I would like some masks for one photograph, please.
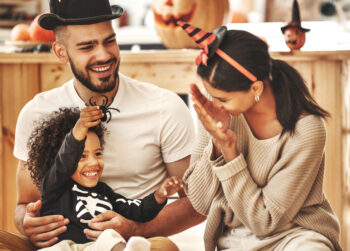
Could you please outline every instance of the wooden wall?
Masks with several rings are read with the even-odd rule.
[[[350,114],[350,97],[349,64],[350,52],[297,52],[293,54],[287,53],[271,53],[275,59],[283,59],[299,70],[305,79],[312,94],[321,106],[330,112],[332,116],[327,123],[328,135],[326,149],[326,166],[324,184],[325,193],[342,224],[342,244],[346,247],[350,232],[349,213],[350,156]],[[58,63],[52,54],[38,54],[34,56],[26,54],[6,55],[0,53],[0,122],[2,126],[0,146],[1,179],[0,194],[1,205],[0,212],[0,228],[16,232],[13,222],[13,217],[16,200],[15,178],[17,162],[12,153],[16,120],[19,112],[23,105],[37,93],[58,86],[72,77],[69,67]],[[122,58],[120,71],[126,75],[144,81],[150,82],[179,93],[187,93],[189,83],[200,83],[195,71],[194,57],[198,54],[198,50],[168,50],[166,51],[131,53],[126,51],[121,53]]]

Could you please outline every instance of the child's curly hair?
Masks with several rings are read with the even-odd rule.
[[[80,114],[80,110],[77,108],[60,108],[59,110],[53,112],[46,117],[36,122],[36,125],[28,141],[27,145],[29,149],[27,165],[32,179],[35,184],[40,188],[40,183],[47,171],[52,165],[59,150],[66,134],[70,132],[79,118]],[[103,136],[105,129],[101,124],[97,126],[89,128],[89,131],[95,132],[99,139],[102,148],[104,143]]]

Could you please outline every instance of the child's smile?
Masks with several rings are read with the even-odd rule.
[[[77,168],[75,172],[72,176],[72,179],[79,184],[85,187],[93,187],[97,185],[99,179],[102,174],[104,166],[102,151],[99,139],[97,135],[93,131],[89,131],[86,138],[84,151],[80,160]]]

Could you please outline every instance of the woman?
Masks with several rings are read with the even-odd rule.
[[[226,27],[221,27],[212,33],[205,33],[187,24],[178,23],[204,49],[196,61],[198,65],[197,72],[201,78],[206,91],[204,96],[194,84],[190,91],[196,112],[200,121],[196,144],[191,159],[191,165],[184,177],[188,196],[197,211],[208,216],[204,238],[206,250],[298,250],[341,250],[339,243],[339,223],[322,191],[324,167],[326,131],[323,119],[329,115],[312,98],[302,78],[295,69],[284,62],[270,58],[267,45],[264,41],[246,31],[232,30],[226,31]]]

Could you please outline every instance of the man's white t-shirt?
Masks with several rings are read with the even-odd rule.
[[[177,94],[148,83],[138,82],[119,73],[119,86],[118,91],[110,107],[117,108],[120,112],[111,110],[112,117],[109,123],[104,123],[108,131],[105,135],[104,158],[105,165],[101,180],[112,187],[114,191],[132,199],[141,198],[156,190],[161,183],[167,176],[167,171],[164,163],[174,162],[190,155],[194,136],[194,124],[188,108]],[[26,161],[28,157],[28,151],[27,142],[37,120],[61,107],[85,107],[85,103],[80,98],[75,90],[72,79],[60,87],[38,94],[23,107],[18,118],[16,128],[14,154],[16,158]]]

